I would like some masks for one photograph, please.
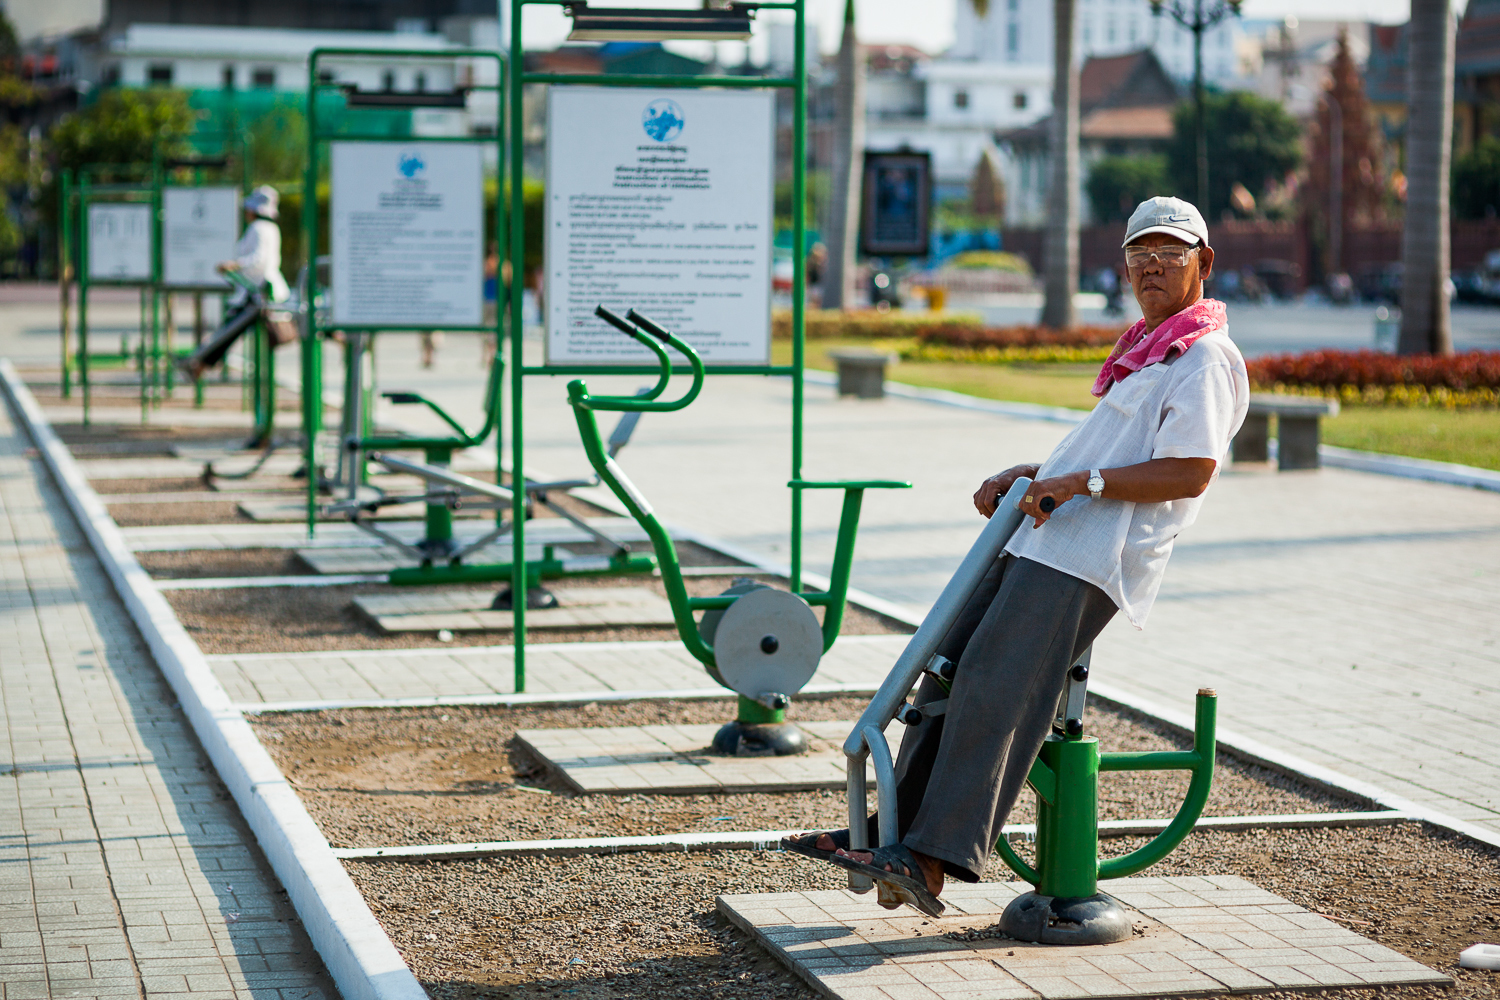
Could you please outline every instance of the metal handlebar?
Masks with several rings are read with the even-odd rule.
[[[704,384],[705,370],[701,357],[691,346],[653,321],[631,309],[624,319],[600,304],[594,312],[598,317],[644,345],[655,354],[661,367],[661,372],[655,387],[641,394],[633,396],[590,396],[583,380],[570,381],[568,388],[570,403],[592,410],[669,412],[686,407],[697,397]],[[686,357],[692,368],[693,385],[682,397],[674,401],[661,402],[658,398],[665,389],[672,374],[672,363],[663,344],[672,347]]]

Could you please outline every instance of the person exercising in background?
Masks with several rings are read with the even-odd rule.
[[[269,303],[289,299],[290,292],[281,270],[281,235],[277,221],[279,214],[279,194],[271,186],[261,186],[252,191],[244,203],[246,227],[234,250],[235,258],[218,263],[218,273],[237,272],[257,289],[266,289]],[[237,285],[227,304],[225,318],[213,335],[181,362],[183,370],[192,381],[200,378],[203,372],[219,363],[239,336],[253,324],[259,311],[268,301]]]
[[[1024,519],[936,651],[958,665],[950,693],[924,674],[914,703],[949,700],[947,711],[906,731],[896,765],[897,843],[852,852],[847,829],[807,834],[781,841],[788,850],[824,859],[887,884],[897,897],[935,916],[945,876],[977,882],[1050,727],[1067,672],[1118,610],[1141,629],[1157,594],[1176,535],[1193,522],[1248,409],[1249,385],[1242,355],[1228,336],[1224,303],[1203,298],[1203,283],[1214,267],[1206,224],[1196,207],[1180,199],[1156,197],[1139,204],[1128,224],[1123,246],[1127,275],[1144,317],[1121,335],[1092,388],[1100,402],[1041,465],[1019,465],[985,479],[972,498],[979,513],[989,518],[1017,478],[1034,479],[1019,505]],[[878,843],[876,817],[871,816],[868,843]]]

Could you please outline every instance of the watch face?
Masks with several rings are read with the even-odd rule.
[[[1087,483],[1087,487],[1092,494],[1096,494],[1101,493],[1105,485],[1104,480],[1100,477],[1091,477]]]

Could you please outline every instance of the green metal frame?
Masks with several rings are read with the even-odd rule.
[[[501,52],[480,50],[390,50],[355,48],[318,48],[309,56],[307,110],[309,152],[304,187],[304,247],[308,262],[316,262],[319,233],[317,189],[322,145],[329,142],[382,142],[494,144],[498,163],[504,163],[506,63]],[[471,85],[466,89],[496,91],[499,121],[494,137],[441,137],[400,139],[389,135],[327,129],[318,109],[319,93],[343,90],[340,84],[319,79],[320,61],[369,58],[431,60],[435,57],[494,60],[498,69],[499,84]],[[472,434],[436,403],[415,393],[397,393],[394,402],[426,405],[456,432],[454,437],[381,437],[361,427],[360,449],[422,450],[427,461],[445,465],[454,450],[475,446],[496,432],[496,482],[502,478],[502,452],[498,430],[503,405],[499,390],[504,365],[498,346],[505,320],[498,291],[495,323],[491,326],[436,325],[404,326],[330,323],[320,328],[316,303],[319,290],[317,267],[309,265],[307,287],[307,330],[302,342],[302,417],[306,466],[309,470],[305,513],[309,538],[315,535],[318,511],[320,439],[323,428],[323,380],[321,335],[324,330],[376,334],[387,331],[421,329],[485,332],[497,337],[497,350],[488,384],[483,426]],[[452,538],[452,513],[445,504],[427,504],[428,540],[445,541]],[[480,571],[480,567],[423,567],[420,576],[399,582],[449,582],[467,574],[446,572],[452,570]],[[493,231],[498,246],[506,246],[502,188],[497,200]],[[347,353],[345,361],[357,364],[355,352]],[[346,108],[344,113],[358,114],[360,108]],[[487,578],[494,578],[498,570],[490,569]]]
[[[155,220],[157,200],[153,183],[96,183],[93,178],[101,173],[126,174],[142,168],[130,165],[86,165],[68,179],[62,191],[64,213],[76,228],[74,267],[78,291],[76,371],[82,398],[82,424],[90,427],[92,403],[91,362],[96,358],[89,353],[88,305],[91,286],[133,287],[141,290],[141,337],[137,360],[141,376],[142,422],[146,422],[149,398],[147,363],[147,342],[158,336],[153,324],[148,324],[146,302],[159,280],[159,254],[155,245],[158,241]],[[89,273],[89,207],[96,203],[146,204],[153,215],[151,275],[145,280],[119,281],[97,280]],[[120,355],[103,357],[97,360],[129,363],[128,353],[122,349]],[[68,360],[64,357],[64,384],[71,396],[71,383]],[[65,337],[64,352],[69,347]]]
[[[705,378],[705,366],[696,351],[674,334],[632,313],[628,324],[620,328],[657,355],[661,372],[655,386],[635,396],[591,396],[583,379],[575,379],[568,384],[568,396],[588,459],[599,477],[647,533],[653,546],[678,633],[689,652],[722,684],[712,646],[704,639],[692,614],[697,610],[723,610],[735,602],[739,595],[692,597],[688,596],[673,541],[648,504],[609,457],[594,414],[598,411],[643,412],[669,412],[685,408],[700,394]],[[866,489],[910,488],[911,483],[898,481],[793,481],[787,484],[796,493],[804,489],[844,489],[844,499],[829,589],[824,591],[793,590],[810,605],[826,607],[822,628],[823,652],[827,652],[838,637],[844,611],[863,494]],[[669,383],[673,367],[663,343],[689,359],[693,381],[689,390],[676,400],[664,401],[658,399]],[[738,721],[745,723],[778,723],[784,720],[784,710],[767,708],[741,695]]]
[[[795,31],[794,70],[792,77],[747,77],[719,75],[579,74],[523,72],[523,16],[526,6],[565,6],[568,0],[513,0],[510,9],[510,64],[517,69],[509,77],[509,98],[511,227],[508,258],[512,261],[513,282],[519,287],[524,256],[523,177],[523,90],[529,84],[671,88],[786,89],[793,94],[792,198],[793,202],[792,365],[714,365],[714,373],[790,376],[792,384],[790,460],[791,500],[790,553],[790,585],[793,592],[801,592],[803,568],[803,492],[821,486],[803,479],[806,142],[807,123],[806,34],[805,0],[742,4],[760,10],[792,11]],[[525,365],[521,336],[521,295],[511,295],[511,463],[519,481],[524,464],[523,404],[525,376],[665,374],[664,368],[643,365],[611,366]],[[527,582],[524,573],[524,494],[517,490],[513,500],[513,593],[522,593]],[[514,600],[515,691],[525,689],[525,601]],[[679,619],[679,632],[692,651],[697,628],[685,629]],[[663,362],[674,373],[691,369]]]
[[[1002,835],[995,847],[1005,862],[1021,878],[1033,884],[1040,895],[1061,898],[1080,898],[1096,895],[1099,880],[1125,877],[1138,873],[1163,859],[1191,832],[1204,807],[1211,786],[1216,754],[1216,695],[1204,689],[1197,696],[1193,750],[1184,751],[1100,753],[1095,737],[1050,735],[1027,777],[1038,798],[1035,868],[1021,858]],[[1098,856],[1098,775],[1105,771],[1187,770],[1192,774],[1185,798],[1168,827],[1142,847],[1123,856],[1101,861]]]
[[[155,148],[152,164],[92,164],[62,173],[60,188],[60,267],[62,396],[71,398],[75,373],[82,396],[83,422],[86,427],[91,421],[92,397],[90,373],[92,361],[128,363],[132,360],[125,348],[117,354],[89,354],[88,295],[91,286],[135,287],[141,289],[140,337],[134,359],[140,371],[140,398],[143,424],[148,420],[149,412],[174,391],[175,358],[167,359],[168,347],[164,342],[162,295],[179,292],[224,291],[220,288],[163,288],[162,283],[162,191],[167,187],[201,187],[204,169],[199,166],[195,185],[169,184],[159,147]],[[152,242],[151,277],[144,281],[111,281],[94,279],[88,272],[88,206],[94,203],[144,203],[150,206]],[[249,140],[242,136],[194,135],[194,140],[214,139],[222,144],[227,162],[236,146],[242,193],[249,190]],[[70,282],[78,287],[77,350],[72,348],[68,310]],[[100,183],[93,179],[100,174],[128,176],[133,173],[146,175],[143,181]],[[274,389],[256,391],[256,400],[269,397],[274,408]],[[195,387],[195,402],[202,404],[202,380]],[[268,345],[255,352],[269,354]],[[255,366],[258,379],[261,366]]]

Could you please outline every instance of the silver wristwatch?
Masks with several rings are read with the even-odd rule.
[[[1101,474],[1099,469],[1092,469],[1086,485],[1092,499],[1100,499],[1105,488],[1105,482]]]

